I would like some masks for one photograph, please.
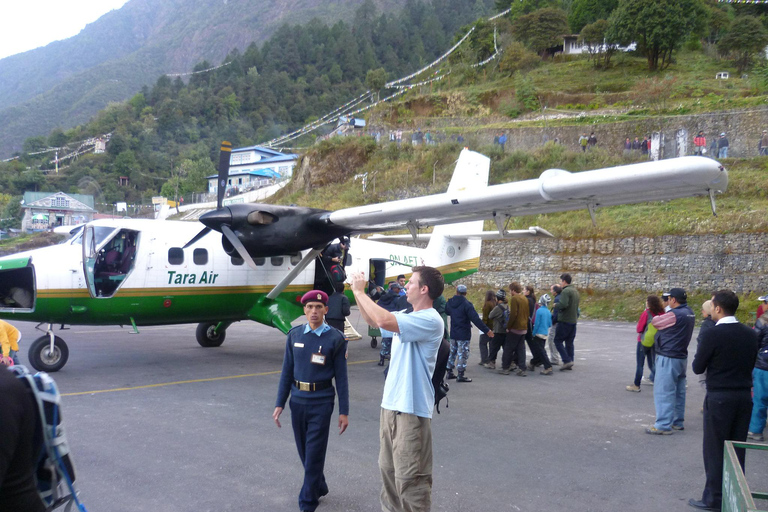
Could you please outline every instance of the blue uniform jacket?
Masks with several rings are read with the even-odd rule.
[[[454,340],[471,340],[471,323],[475,324],[481,332],[486,334],[490,331],[482,321],[472,305],[465,296],[460,295],[456,295],[446,302],[446,312],[451,318],[450,338]]]
[[[324,323],[322,333],[318,336],[315,331],[305,332],[306,324],[292,328],[288,333],[281,377],[279,383],[276,407],[284,407],[290,393],[292,401],[303,404],[322,403],[334,403],[335,393],[333,386],[320,391],[300,391],[295,385],[294,380],[305,382],[317,382],[335,379],[339,402],[339,414],[349,415],[349,394],[347,372],[347,343],[342,334]],[[324,365],[312,364],[311,355],[319,351],[326,356]]]

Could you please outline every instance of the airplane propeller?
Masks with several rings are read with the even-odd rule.
[[[221,210],[228,180],[232,146],[230,142],[226,141],[222,141],[220,152],[217,193],[217,210]],[[197,242],[211,231],[211,227],[206,227],[182,247],[185,249]]]

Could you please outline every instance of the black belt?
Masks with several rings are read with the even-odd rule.
[[[294,379],[294,385],[301,391],[318,391],[326,389],[332,387],[332,380],[321,381],[317,382],[302,382]]]

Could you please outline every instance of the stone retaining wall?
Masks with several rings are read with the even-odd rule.
[[[465,283],[485,286],[504,287],[512,281],[532,284],[539,290],[559,281],[558,277],[563,272],[570,272],[577,287],[608,291],[615,290],[625,291],[638,290],[655,292],[675,286],[680,286],[690,291],[696,290],[709,291],[721,288],[729,288],[739,293],[768,293],[768,233],[739,233],[724,235],[706,235],[647,237],[576,239],[540,239],[509,241],[484,241],[479,272],[464,279]]]

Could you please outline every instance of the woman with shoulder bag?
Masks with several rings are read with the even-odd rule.
[[[655,356],[654,345],[654,341],[656,330],[651,323],[651,319],[656,316],[665,312],[661,300],[657,295],[648,295],[646,302],[646,308],[641,315],[638,321],[636,331],[638,334],[637,338],[636,357],[637,364],[635,377],[632,385],[625,386],[627,391],[636,392],[641,392],[640,385],[642,381],[652,385],[654,380],[655,372],[654,360]],[[646,358],[650,372],[648,379],[643,379],[643,372]]]

